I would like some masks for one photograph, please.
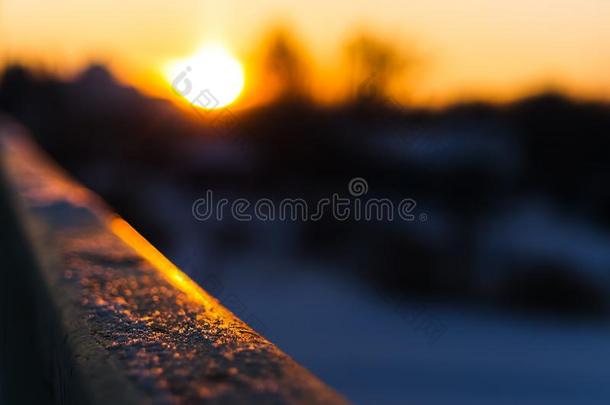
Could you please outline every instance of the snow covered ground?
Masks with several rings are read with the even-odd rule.
[[[371,294],[368,287],[330,276],[341,272],[321,271],[319,263],[297,263],[279,255],[263,258],[244,255],[223,263],[223,273],[199,271],[190,262],[190,271],[205,288],[207,279],[221,300],[242,318],[256,319],[264,334],[287,353],[357,404],[575,404],[603,404],[610,400],[610,387],[607,383],[607,372],[610,361],[610,325],[555,323],[546,318],[519,318],[504,314],[427,304],[423,316],[433,318],[447,329],[434,342],[410,314],[421,310],[420,304],[389,305],[389,301]],[[205,259],[199,264],[206,268]]]
[[[607,373],[610,363],[610,325],[592,321],[556,321],[543,317],[526,317],[474,308],[415,302],[398,304],[392,298],[376,295],[364,278],[347,278],[340,263],[322,262],[296,255],[294,250],[299,244],[299,225],[250,223],[236,230],[230,221],[198,223],[191,216],[192,197],[181,195],[171,183],[162,188],[157,182],[150,190],[140,190],[145,201],[155,201],[153,212],[164,213],[155,219],[173,236],[169,257],[239,316],[322,379],[357,404],[607,404],[610,400],[610,387],[607,383]],[[505,211],[491,212],[480,228],[477,275],[498,283],[512,270],[506,266],[510,258],[524,260],[541,259],[570,264],[575,276],[584,277],[602,288],[607,288],[606,270],[610,261],[607,251],[609,234],[577,218],[571,218],[556,211],[542,200],[509,206]],[[244,246],[235,245],[228,251],[221,251],[217,239],[219,229],[251,235]],[[421,316],[441,326],[444,332],[433,340],[421,324]],[[426,224],[433,237],[452,234],[430,226],[443,217],[436,214]],[[417,227],[417,234],[424,239],[427,234]]]

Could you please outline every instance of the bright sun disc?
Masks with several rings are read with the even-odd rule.
[[[235,101],[244,87],[244,73],[240,62],[223,47],[218,45],[210,45],[202,48],[191,57],[171,63],[166,72],[168,79],[172,84],[173,89],[193,105],[200,108],[211,109],[224,107]]]

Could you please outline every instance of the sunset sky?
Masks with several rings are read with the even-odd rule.
[[[171,60],[186,58],[202,45],[210,41],[219,42],[244,63],[261,43],[264,33],[277,24],[289,27],[304,44],[312,58],[316,80],[315,90],[320,98],[331,100],[338,92],[334,84],[345,72],[342,46],[359,30],[371,32],[417,54],[421,62],[410,81],[408,95],[401,93],[396,97],[420,104],[436,105],[466,98],[506,100],[546,88],[559,89],[581,97],[610,99],[610,1],[604,0],[410,0],[344,0],[324,1],[234,0],[212,1],[182,0],[173,1],[133,0],[78,1],[74,0],[1,0],[0,5],[0,63],[19,61],[43,66],[64,74],[73,74],[92,61],[106,62],[121,80],[135,85],[151,94],[170,97],[162,69]],[[248,83],[248,62],[245,68]]]

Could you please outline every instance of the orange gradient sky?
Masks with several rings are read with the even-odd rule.
[[[172,93],[162,77],[163,67],[168,61],[187,57],[203,44],[212,41],[219,42],[244,61],[260,43],[263,34],[278,22],[291,28],[308,49],[316,72],[314,89],[320,98],[331,100],[340,92],[334,85],[344,73],[343,45],[360,28],[392,41],[399,47],[414,49],[423,61],[410,83],[408,95],[401,93],[398,98],[422,104],[437,105],[461,99],[482,98],[496,101],[509,99],[547,88],[562,90],[581,97],[610,100],[610,1],[604,0],[401,0],[335,0],[331,1],[227,0],[220,1],[182,0],[171,1],[139,0],[82,1],[78,0],[0,0],[0,65],[15,60],[40,65],[64,74],[73,74],[92,61],[106,62],[121,80],[136,85],[149,93],[170,98]],[[246,83],[250,80],[246,63]]]

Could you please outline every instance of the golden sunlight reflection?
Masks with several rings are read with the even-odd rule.
[[[185,293],[191,300],[207,305],[212,304],[212,301],[208,295],[201,287],[180,270],[124,220],[119,217],[114,217],[110,219],[109,226],[112,232],[160,271],[163,276],[174,286]]]
[[[244,73],[242,65],[226,48],[218,44],[210,44],[202,47],[190,57],[170,62],[166,66],[164,70],[165,77],[171,84],[175,92],[182,96],[195,107],[209,109],[222,108],[232,103],[238,98],[244,87]]]

